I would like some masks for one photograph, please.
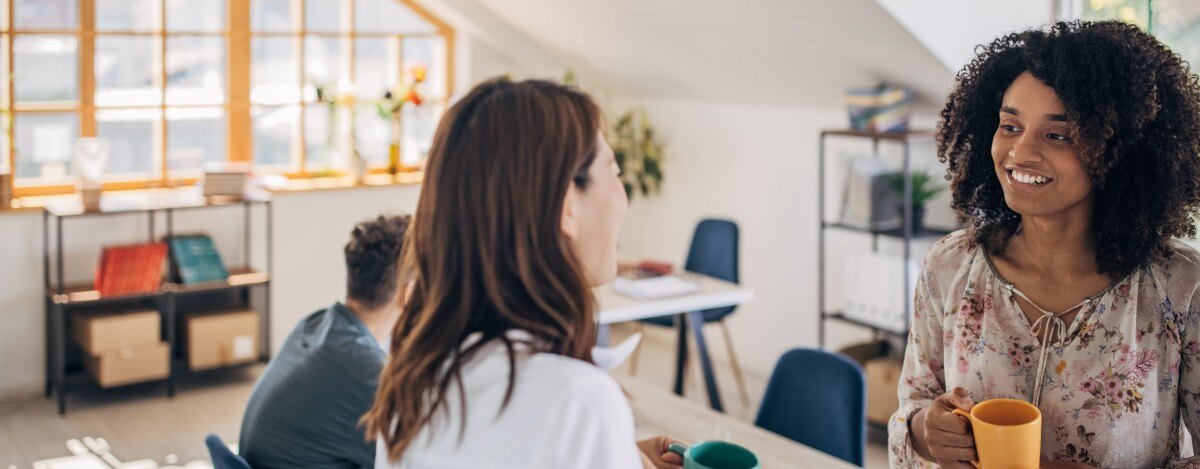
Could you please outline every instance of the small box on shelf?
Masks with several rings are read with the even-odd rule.
[[[199,370],[252,362],[258,358],[258,314],[255,310],[237,309],[191,314],[186,321],[187,358],[189,369]]]
[[[88,353],[97,354],[122,348],[159,342],[161,318],[157,310],[139,310],[137,311],[114,311],[80,312],[74,315],[72,322],[73,339]]]
[[[158,342],[113,350],[96,355],[87,354],[83,360],[85,369],[95,378],[102,388],[106,388],[142,382],[159,380],[167,378],[170,372],[169,359],[169,348],[166,342]]]

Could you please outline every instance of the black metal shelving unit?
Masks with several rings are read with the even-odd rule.
[[[902,330],[892,330],[847,317],[842,312],[827,310],[825,303],[825,279],[826,231],[841,231],[862,233],[872,235],[872,251],[878,251],[879,237],[898,239],[903,243],[903,260],[906,266],[911,257],[912,240],[922,238],[939,238],[949,234],[951,230],[931,228],[914,231],[912,224],[912,190],[910,173],[912,144],[916,142],[931,142],[934,137],[932,132],[919,131],[880,133],[852,130],[826,130],[821,132],[819,142],[819,168],[818,177],[819,199],[819,223],[818,275],[819,347],[824,348],[826,339],[825,326],[827,321],[835,321],[872,330],[877,337],[889,337],[903,339],[907,337],[907,318],[911,316],[907,300],[905,306],[906,327]],[[869,230],[834,222],[827,221],[825,211],[826,144],[830,137],[871,141],[876,154],[882,141],[902,145],[902,157],[901,170],[905,175],[902,216],[903,222],[900,228],[881,230]],[[905,292],[911,290],[915,279],[911,278],[908,268],[903,268]]]
[[[161,339],[169,345],[170,372],[165,379],[113,387],[109,389],[158,383],[164,385],[168,397],[175,395],[175,379],[186,374],[211,371],[191,371],[182,355],[178,334],[181,317],[186,314],[180,307],[181,302],[204,302],[202,295],[229,295],[237,305],[252,308],[251,290],[261,288],[262,298],[259,313],[258,363],[269,360],[270,301],[269,288],[272,259],[272,204],[268,194],[232,199],[204,198],[197,193],[193,196],[152,198],[103,205],[99,210],[85,210],[79,203],[47,206],[43,210],[43,263],[45,295],[46,398],[57,395],[59,415],[65,415],[67,393],[100,389],[98,383],[78,364],[79,348],[70,337],[70,321],[75,311],[116,306],[137,306],[158,311],[161,316]],[[166,221],[162,234],[169,238],[175,233],[175,216],[180,212],[217,208],[243,209],[245,223],[243,228],[244,242],[239,266],[229,268],[230,274],[226,280],[184,285],[172,282],[173,270],[156,291],[134,294],[105,297],[90,284],[69,285],[64,282],[64,222],[77,219],[102,217],[113,219],[114,223],[144,218],[148,224],[149,242],[159,241],[156,220],[160,213]],[[265,207],[265,270],[252,269],[252,207]],[[216,369],[242,369],[246,363]]]

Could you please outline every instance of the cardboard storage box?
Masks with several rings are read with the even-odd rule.
[[[194,314],[189,316],[186,321],[187,351],[189,367],[194,370],[204,369],[255,361],[258,356],[258,313],[253,310],[227,310]]]
[[[87,354],[96,355],[123,348],[159,343],[161,341],[160,330],[161,318],[159,312],[154,310],[81,312],[72,316],[72,332],[75,339]]]
[[[152,344],[145,344],[106,351],[97,355],[85,354],[83,361],[85,367],[103,388],[154,380],[165,379],[169,374],[169,347],[164,341]]]
[[[898,395],[898,387],[903,364],[898,358],[885,357],[871,360],[866,363],[865,370],[867,377],[867,390],[868,398],[867,415],[868,421],[878,424],[886,424],[892,415],[899,408]]]

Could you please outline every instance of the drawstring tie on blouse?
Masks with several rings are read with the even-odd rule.
[[[1035,406],[1039,406],[1048,355],[1050,347],[1061,347],[1067,334],[1067,327],[1061,317],[1090,303],[1093,298],[1088,298],[1066,310],[1056,313],[1045,310],[1032,301],[1028,296],[1011,284],[1006,284],[1005,288],[1011,294],[1015,294],[1041,313],[1040,317],[1032,323],[1030,329],[1032,334],[1040,339],[1040,350],[1032,402]]]

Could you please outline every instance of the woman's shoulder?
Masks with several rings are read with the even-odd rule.
[[[925,256],[925,261],[927,268],[933,265],[945,264],[958,265],[969,258],[974,253],[977,243],[972,235],[966,229],[960,229],[949,234],[942,238],[934,244]]]
[[[606,393],[624,396],[620,387],[612,377],[596,365],[580,360],[560,355],[548,353],[535,353],[526,357],[518,366],[518,371],[521,375],[522,381],[528,381],[537,382],[548,389],[571,390],[583,392]]]
[[[1197,284],[1200,284],[1200,252],[1195,241],[1173,239],[1167,243],[1166,256],[1159,262],[1159,266],[1165,276],[1166,284],[1182,287],[1189,291],[1194,290]]]

